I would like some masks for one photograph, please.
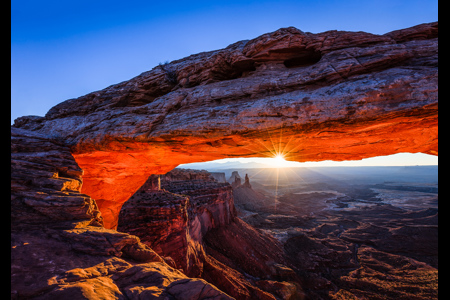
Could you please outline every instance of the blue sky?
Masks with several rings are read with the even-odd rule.
[[[151,69],[160,63],[185,57],[192,54],[222,48],[239,40],[250,39],[282,27],[294,26],[302,30],[315,33],[331,30],[365,31],[378,34],[438,20],[438,0],[363,0],[271,1],[259,0],[233,1],[140,1],[66,0],[62,1],[44,0],[11,0],[11,124],[15,118],[25,115],[44,115],[53,106],[65,100],[83,95],[131,78]]]

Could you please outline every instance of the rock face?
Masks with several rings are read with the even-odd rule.
[[[228,226],[219,227],[211,230],[204,236],[204,247],[207,255],[205,259],[203,278],[237,299],[305,299],[299,279],[285,258],[281,244],[271,236],[260,232],[236,217]],[[283,289],[290,292],[283,293]]]
[[[282,244],[288,264],[298,275],[307,299],[438,299],[438,198],[437,167],[421,167],[370,167],[357,170],[342,169],[335,171],[318,168],[309,170],[288,171],[290,175],[279,180],[276,210],[274,206],[275,174],[256,169],[249,172],[252,189],[242,187],[232,190],[239,218],[261,231],[268,232]]]
[[[232,190],[228,183],[218,183],[211,176],[206,180],[170,181],[163,181],[162,188],[174,193],[186,195],[190,198],[188,209],[190,233],[193,239],[199,241],[210,229],[228,225],[236,214],[233,201]]]
[[[174,259],[177,267],[186,271],[189,254],[192,251],[188,246],[190,238],[187,229],[187,223],[188,219],[187,208],[189,200],[186,196],[178,195],[162,190],[147,192],[138,192],[129,199],[122,208],[119,216],[118,231],[122,232],[126,232],[140,237],[143,242],[162,256]]]
[[[219,182],[223,182],[223,183],[227,182],[226,178],[225,177],[225,173],[221,172],[210,172],[211,176]]]
[[[228,180],[229,183],[234,184],[232,183],[238,182],[237,179],[239,179],[239,183],[241,181],[241,177],[238,172],[239,171],[233,171],[229,179]]]
[[[160,256],[147,246],[136,236],[103,228],[101,215],[94,199],[80,192],[83,172],[75,161],[68,148],[60,141],[49,136],[21,129],[11,128],[11,299],[187,299],[233,299],[202,279],[193,279],[168,265]]]
[[[80,97],[62,102],[49,110],[45,117],[22,117],[15,120],[14,126],[56,136],[67,142],[75,159],[84,172],[82,192],[96,199],[107,228],[113,228],[121,206],[152,174],[164,174],[181,163],[197,162],[229,157],[251,157],[272,156],[276,151],[284,149],[287,160],[307,161],[359,159],[402,152],[421,152],[437,155],[438,149],[438,92],[437,86],[438,72],[438,23],[434,22],[378,35],[362,32],[330,31],[314,34],[289,27],[265,34],[251,40],[239,41],[221,50],[199,53],[152,69],[132,79]]]
[[[200,171],[175,169],[161,176],[161,190],[152,190],[147,187],[152,185],[152,176],[123,206],[119,215],[118,230],[139,236],[143,242],[162,256],[169,257],[174,260],[176,267],[182,269],[187,275],[199,277],[201,273],[201,263],[198,257],[202,250],[200,244],[204,235],[212,228],[229,225],[235,214],[231,186],[227,183],[218,183],[207,171]]]
[[[11,225],[15,228],[27,228],[31,226],[60,227],[72,228],[82,226],[102,226],[103,220],[95,202],[90,196],[81,193],[83,171],[76,163],[68,148],[63,142],[55,140],[48,136],[12,127],[11,132]]]
[[[245,175],[245,180],[243,186],[247,188],[251,188],[251,185],[249,179],[248,174]]]
[[[275,205],[274,197],[268,197],[257,191],[252,188],[248,174],[246,174],[244,184],[237,184],[233,185],[233,198],[238,212],[238,216],[242,218],[245,222],[251,222],[252,215],[246,215],[246,210],[263,210]]]
[[[173,261],[173,266],[180,269],[189,276],[203,278],[237,299],[286,299],[299,295],[298,280],[292,269],[286,266],[282,249],[276,240],[257,231],[236,217],[231,186],[227,183],[219,183],[207,171],[200,171],[176,169],[161,176],[161,190],[151,190],[146,187],[151,183],[151,179],[123,205],[119,217],[118,230],[138,236],[144,244],[152,248],[167,261]],[[286,289],[287,296],[278,296],[280,287]],[[288,283],[284,280],[290,280],[297,283]],[[252,278],[245,274],[251,274]]]

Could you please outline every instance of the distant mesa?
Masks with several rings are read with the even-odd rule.
[[[228,178],[228,182],[232,184],[232,183],[236,182],[237,179],[241,180],[241,176],[239,175],[238,171],[232,171],[232,173],[229,179]]]
[[[223,183],[227,182],[225,175],[225,173],[221,172],[209,172],[213,178],[217,180],[219,182]]]
[[[238,172],[239,171],[232,171],[232,173],[228,181],[232,185],[233,189],[240,187],[251,188],[250,180],[249,179],[248,174],[245,174],[244,182],[242,185],[242,179]]]
[[[238,187],[241,186],[241,178],[238,172],[239,171],[233,171],[228,181],[231,185],[233,189]]]
[[[176,267],[181,269],[190,276],[200,276],[197,266],[200,262],[193,261],[194,257],[198,260],[202,250],[200,244],[204,236],[210,229],[229,224],[234,217],[235,213],[231,188],[228,183],[218,183],[208,171],[177,169],[162,175],[151,175],[146,182],[121,208],[118,221],[118,230],[139,236],[142,242],[150,247],[163,257],[170,257]]]

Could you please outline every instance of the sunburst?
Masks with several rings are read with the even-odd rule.
[[[266,128],[266,134],[268,135],[253,139],[251,144],[244,147],[254,156],[269,158],[265,163],[273,168],[276,173],[275,180],[274,208],[276,214],[279,194],[279,189],[280,169],[282,169],[285,176],[286,171],[292,174],[301,181],[305,181],[297,173],[290,169],[289,167],[298,166],[289,161],[298,156],[298,152],[301,151],[301,144],[297,142],[293,136],[289,137],[283,136],[283,129],[281,128],[277,130],[270,130]],[[264,170],[263,168],[262,170],[253,175],[252,177]]]
[[[273,158],[276,162],[281,164],[282,163],[286,161],[283,155],[283,154],[280,153],[276,155]]]

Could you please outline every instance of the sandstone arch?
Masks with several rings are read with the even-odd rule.
[[[292,27],[281,29],[250,40],[240,41],[220,50],[201,53],[157,67],[134,78],[78,98],[65,101],[55,106],[43,117],[20,117],[13,126],[53,136],[67,142],[78,165],[84,170],[82,191],[96,200],[107,228],[115,228],[121,205],[145,182],[149,175],[166,173],[181,163],[197,162],[229,157],[253,157],[268,156],[274,151],[289,151],[288,159],[298,161],[347,160],[404,152],[420,152],[438,155],[438,106],[437,69],[438,23],[434,22],[380,35],[361,32],[330,31],[318,34],[306,33]]]

